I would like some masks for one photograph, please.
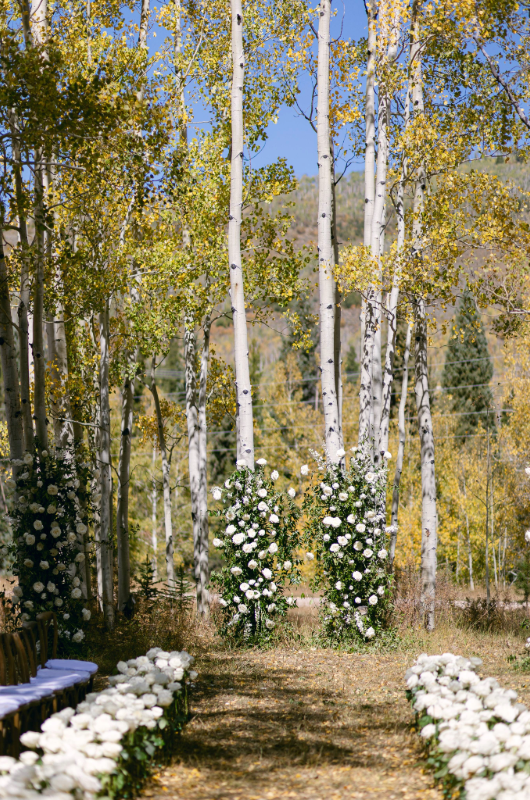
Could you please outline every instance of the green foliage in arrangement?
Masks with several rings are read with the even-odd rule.
[[[11,546],[14,562],[13,572],[20,581],[13,591],[14,601],[20,607],[20,621],[32,619],[40,612],[53,610],[57,614],[59,630],[59,643],[62,651],[78,652],[85,636],[84,629],[90,617],[90,611],[86,606],[84,585],[85,539],[87,532],[88,502],[84,488],[88,483],[88,466],[77,464],[71,454],[62,457],[43,451],[37,455],[27,454],[22,462],[14,464],[18,470],[15,480],[8,481],[8,486],[15,494],[12,515],[13,541]]]
[[[306,493],[303,505],[307,520],[306,535],[308,544],[316,550],[316,571],[313,587],[322,591],[321,615],[325,631],[336,640],[354,639],[371,640],[384,628],[388,616],[390,575],[387,566],[387,539],[384,507],[387,467],[374,468],[367,452],[363,449],[351,448],[356,452],[345,469],[322,458],[318,462],[319,469]]]
[[[223,501],[223,507],[217,514],[223,519],[224,529],[213,541],[214,546],[220,549],[224,557],[224,566],[212,574],[212,581],[220,593],[221,616],[220,631],[223,636],[242,643],[261,644],[270,641],[277,624],[285,615],[289,605],[294,605],[294,598],[283,596],[287,584],[296,584],[300,581],[299,561],[294,555],[301,542],[297,528],[300,512],[293,501],[294,489],[285,494],[274,489],[274,482],[279,476],[275,470],[268,479],[264,473],[265,459],[258,459],[254,473],[241,460],[230,479],[225,482],[224,489],[213,488],[214,499]]]

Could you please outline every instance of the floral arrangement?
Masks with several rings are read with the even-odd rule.
[[[222,613],[221,633],[232,638],[255,642],[268,640],[279,619],[285,616],[288,606],[296,604],[294,598],[284,596],[285,584],[299,582],[298,560],[293,555],[300,543],[297,526],[300,513],[293,501],[295,493],[292,488],[285,494],[275,490],[274,483],[280,475],[273,470],[269,479],[264,475],[265,459],[258,459],[255,472],[247,468],[243,460],[237,461],[237,469],[224,485],[224,489],[215,486],[212,492],[215,500],[222,500],[224,508],[218,512],[223,521],[224,532],[213,540],[213,545],[222,551],[225,564],[222,569],[211,576],[219,590]]]
[[[186,652],[166,652],[154,647],[146,655],[117,665],[119,674],[109,679],[110,687],[100,693],[91,693],[75,709],[67,708],[51,716],[42,724],[40,733],[31,731],[21,735],[21,742],[29,750],[22,753],[19,760],[6,756],[0,757],[0,798],[22,797],[32,800],[45,796],[60,800],[68,800],[73,797],[91,800],[104,794],[106,798],[123,798],[131,790],[137,789],[147,773],[150,759],[172,734],[181,729],[188,717],[187,686],[198,674],[189,670],[194,659]]]
[[[84,638],[84,628],[90,617],[90,611],[85,605],[86,589],[84,583],[84,537],[87,531],[86,503],[81,504],[79,495],[80,489],[79,468],[72,457],[57,457],[43,450],[39,455],[26,454],[23,460],[13,461],[15,478],[7,482],[8,488],[14,493],[11,520],[13,535],[12,551],[14,558],[13,572],[18,578],[18,584],[13,591],[13,602],[19,606],[21,620],[28,620],[43,611],[55,611],[58,618],[59,640],[63,649],[78,649]]]
[[[382,627],[387,616],[389,592],[389,577],[387,569],[387,548],[384,503],[387,470],[386,463],[391,455],[385,452],[382,467],[375,469],[365,448],[354,448],[349,466],[343,467],[315,454],[319,469],[302,505],[308,520],[306,531],[307,542],[316,550],[316,571],[314,587],[323,591],[322,608],[323,623],[327,632],[335,638],[360,638],[364,641],[372,639]],[[302,469],[302,475],[308,475],[309,469],[306,464]],[[339,451],[339,458],[344,459],[346,451]]]
[[[435,777],[443,781],[453,798],[458,789],[467,800],[516,800],[530,796],[530,711],[518,701],[516,691],[502,689],[494,678],[480,678],[476,671],[482,662],[477,658],[468,659],[448,653],[438,656],[421,655],[406,675],[407,695],[416,713],[417,724],[429,751],[429,762],[436,770]]]

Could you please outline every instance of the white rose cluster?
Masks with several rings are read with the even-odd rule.
[[[530,711],[518,701],[516,691],[503,689],[494,678],[480,678],[476,671],[482,662],[477,658],[468,659],[448,653],[436,656],[421,655],[405,676],[410,699],[419,719],[421,734],[439,761],[445,761],[449,773],[457,779],[468,800],[520,800],[530,797],[530,775],[527,771],[530,764]],[[427,717],[426,724],[422,726],[422,718]]]
[[[12,515],[13,539],[13,553],[16,557],[13,572],[19,579],[14,598],[23,611],[22,619],[28,619],[43,611],[55,611],[58,615],[58,634],[64,640],[78,645],[84,638],[84,628],[88,619],[84,606],[85,590],[85,536],[88,530],[83,517],[82,506],[77,495],[80,483],[76,473],[75,459],[47,453],[34,455],[28,454],[24,457],[25,472],[17,475],[15,483],[17,492]]]
[[[98,693],[91,693],[75,709],[67,708],[51,716],[42,724],[40,733],[31,731],[22,735],[21,742],[28,750],[22,753],[19,760],[6,756],[0,757],[0,798],[22,797],[31,800],[45,796],[65,800],[72,797],[93,800],[100,794],[103,787],[101,777],[116,772],[117,762],[129,742],[129,732],[146,732],[162,728],[160,722],[173,706],[182,716],[185,709],[186,684],[198,675],[190,669],[194,659],[186,652],[167,652],[154,647],[144,656],[118,664],[119,675],[109,678],[110,687]],[[138,746],[138,734],[135,738],[134,747]]]
[[[311,498],[311,535],[317,546],[317,557],[323,569],[316,579],[323,590],[324,621],[329,633],[341,636],[351,634],[369,640],[374,637],[384,615],[385,598],[388,593],[387,559],[384,500],[388,459],[384,459],[381,467],[374,467],[367,449],[357,447],[346,468],[321,458],[317,459],[322,470],[319,483],[314,486]]]
[[[253,473],[242,463],[220,491],[224,507],[219,513],[223,528],[212,544],[221,550],[226,564],[223,570],[212,577],[219,589],[220,603],[223,610],[222,632],[227,635],[256,640],[269,637],[279,618],[285,615],[288,603],[283,596],[284,584],[298,581],[298,563],[292,553],[299,543],[296,525],[299,513],[292,501],[292,492],[281,493],[271,483],[279,477],[274,470],[269,481],[264,474],[265,460],[259,460]]]

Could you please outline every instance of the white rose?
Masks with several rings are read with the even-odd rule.
[[[279,477],[279,475],[278,471],[274,470],[271,474],[271,479],[272,481],[276,481]]]
[[[302,466],[300,471],[302,476],[307,476],[309,472],[309,468],[308,465],[304,465]]]
[[[368,639],[374,638],[372,637],[375,636],[375,631],[372,626],[369,628],[368,628],[364,635]]]
[[[290,487],[287,492],[290,498],[293,499],[296,495],[296,490],[295,492],[294,488]]]
[[[34,566],[34,562],[30,559],[25,559],[24,562],[23,561],[25,567],[31,568]]]
[[[343,546],[343,547],[347,545],[348,541],[348,539],[344,536],[339,536],[337,540],[340,545]]]
[[[42,530],[43,528],[43,524],[40,520],[36,520],[33,524],[34,529],[38,531]]]
[[[311,552],[306,552],[305,555],[306,560],[310,561],[314,560],[314,554]]]
[[[372,483],[376,478],[376,474],[370,471],[366,473],[365,478],[366,482],[368,483]]]
[[[294,597],[290,597],[286,598],[286,601],[289,606],[294,606],[296,603],[296,601]]]
[[[39,565],[41,569],[45,570],[49,569],[49,562],[45,560],[42,560]]]
[[[363,552],[363,556],[366,558],[370,558],[373,554],[373,550],[369,549],[371,548],[366,548]]]
[[[269,518],[269,521],[274,524],[277,524],[279,521],[279,517],[275,514],[271,514]]]
[[[217,501],[222,499],[222,491],[220,487],[213,487],[212,489],[212,493],[213,499]]]
[[[269,551],[269,553],[274,554],[278,551],[278,545],[274,542],[272,543],[271,543],[268,549]]]
[[[283,565],[284,570],[290,570],[292,567],[292,562],[288,560],[284,562]]]
[[[265,622],[265,627],[266,625],[267,629],[273,629],[275,626],[275,622],[269,619],[268,618]]]
[[[335,583],[335,587],[337,590],[341,590],[343,586],[342,582],[340,580]]]
[[[57,607],[61,607],[63,604],[63,600],[59,597],[58,597],[54,599],[54,602]]]
[[[74,599],[78,599],[81,598],[82,594],[82,593],[81,589],[76,587],[76,588],[73,589],[71,593],[71,597]]]
[[[224,486],[228,489],[231,488],[231,484],[230,480],[227,479],[225,482]]]
[[[383,596],[385,591],[385,590],[383,586],[379,586],[377,590],[377,592],[379,596]]]
[[[258,504],[258,507],[257,507],[259,511],[266,512],[268,509],[268,507],[266,503],[262,501]]]
[[[248,566],[251,569],[255,569],[259,566],[257,562],[253,559],[251,559],[248,563],[247,567]]]
[[[35,537],[33,534],[27,533],[24,536],[25,541],[28,546],[32,546],[35,542]]]
[[[91,612],[89,609],[85,608],[83,608],[82,611],[82,615],[84,620],[86,621],[90,620],[91,616]]]
[[[386,549],[382,548],[378,553],[378,557],[381,559],[385,559],[386,558],[388,554]]]
[[[330,551],[333,552],[337,552],[340,550],[340,546],[336,543],[333,543],[330,547]]]
[[[83,631],[79,630],[73,635],[72,640],[76,643],[80,643],[83,639],[85,635]]]
[[[244,604],[239,604],[238,606],[238,610],[240,614],[244,614],[248,613],[248,609],[246,605]]]
[[[268,580],[270,580],[272,577],[272,573],[270,569],[266,568],[262,570],[262,575]]]
[[[246,460],[244,459],[238,459],[236,462],[236,466],[239,468],[245,467],[247,464]]]
[[[358,571],[356,571],[352,573],[352,577],[357,581],[361,581],[362,579],[362,574]]]
[[[264,458],[261,458],[256,461],[257,466],[258,465],[260,466],[264,466],[268,463],[267,462]]]
[[[51,592],[51,593],[55,592],[56,586],[52,581],[49,581],[46,587],[47,591]]]
[[[267,495],[267,490],[263,488],[259,488],[261,489],[258,489],[257,494],[260,498],[265,498]]]
[[[374,594],[368,598],[369,605],[376,605],[378,601],[378,597]]]
[[[45,588],[44,584],[39,581],[33,584],[33,590],[37,593],[39,594],[43,592]]]
[[[214,547],[219,548],[223,546],[223,543],[218,537],[214,538],[212,543]]]
[[[340,492],[338,496],[340,501],[345,502],[348,498],[348,494],[344,492]]]
[[[355,541],[353,546],[356,551],[358,551],[362,550],[363,546],[361,542],[359,541]]]
[[[242,544],[245,540],[246,537],[244,533],[236,533],[232,538],[232,542],[237,545],[238,545]]]
[[[332,527],[336,528],[340,527],[341,523],[341,519],[339,517],[336,517],[332,518]]]
[[[366,528],[366,526],[362,523],[360,523],[356,525],[356,531],[360,533],[361,533],[365,532]]]
[[[21,587],[17,585],[17,586],[14,587],[13,591],[13,595],[17,597],[22,597],[23,595],[23,591]]]
[[[58,494],[58,489],[56,485],[51,484],[47,487],[47,491],[50,495],[54,496]]]
[[[233,525],[231,524],[227,526],[226,531],[225,531],[227,535],[231,535],[236,532],[236,527]]]
[[[231,573],[236,576],[237,576],[241,575],[242,571],[243,570],[239,567],[236,566],[231,568]]]
[[[387,451],[383,454],[383,458],[386,460],[390,460],[392,458],[392,454],[388,451]]]
[[[84,561],[85,559],[85,554],[82,552],[80,552],[76,555],[75,560],[76,562],[80,563]]]

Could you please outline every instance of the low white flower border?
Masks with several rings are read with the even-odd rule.
[[[147,757],[153,755],[158,744],[153,745],[152,740],[166,729],[175,713],[187,713],[186,685],[197,677],[197,672],[189,671],[194,659],[186,652],[167,652],[154,647],[144,656],[117,664],[119,674],[109,678],[109,688],[97,693],[91,693],[75,709],[67,708],[49,717],[41,726],[42,732],[27,732],[21,736],[21,743],[30,749],[22,753],[18,760],[8,756],[0,756],[0,798],[22,797],[32,800],[45,796],[58,800],[91,800],[101,795],[120,797],[112,789],[116,776],[127,771],[128,764],[138,764],[132,751],[147,743]]]
[[[421,655],[405,676],[408,690],[407,694],[416,713],[420,732],[429,749],[429,762],[436,770],[435,777],[442,780],[468,800],[529,800],[530,792],[530,711],[522,704],[517,702],[517,692],[503,689],[494,678],[480,678],[475,671],[483,663],[477,658],[468,659],[447,653],[439,656]]]

